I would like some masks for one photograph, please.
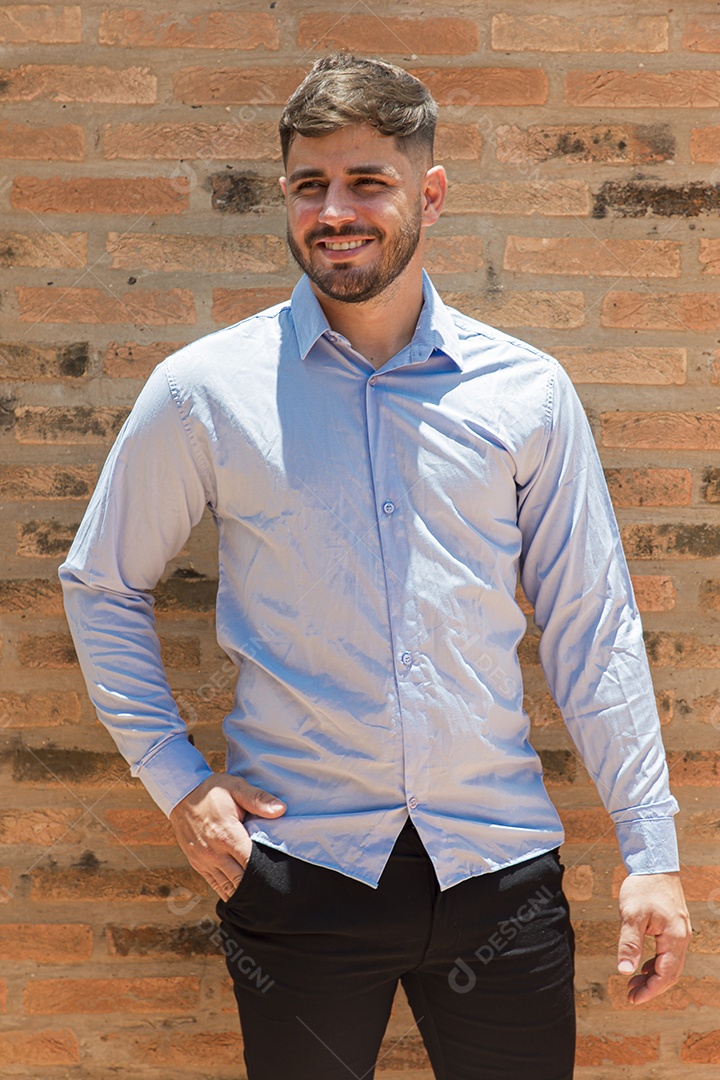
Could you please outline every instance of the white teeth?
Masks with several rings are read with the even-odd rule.
[[[357,241],[350,241],[337,243],[333,243],[328,241],[324,242],[326,247],[331,250],[345,250],[357,248],[363,245],[367,241],[361,240]]]

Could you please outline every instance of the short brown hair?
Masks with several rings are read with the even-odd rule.
[[[316,61],[308,75],[287,101],[279,123],[279,130],[283,159],[286,164],[289,150],[295,136],[318,137],[355,123],[365,123],[375,127],[382,135],[394,136],[399,148],[409,154],[423,149],[432,160],[434,136],[437,119],[437,105],[427,87],[408,72],[384,61],[359,57],[345,52],[335,52]]]

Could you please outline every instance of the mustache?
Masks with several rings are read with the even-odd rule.
[[[382,239],[382,232],[378,229],[373,228],[363,229],[353,229],[347,228],[340,231],[333,231],[326,228],[313,230],[305,236],[305,243],[309,244],[327,239],[334,241],[341,241],[345,239],[351,239],[355,237],[366,237],[371,236],[378,239]]]

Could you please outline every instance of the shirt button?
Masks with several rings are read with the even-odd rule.
[[[369,384],[372,388],[376,385],[377,379],[375,376],[371,376],[369,380]]]
[[[410,797],[408,801],[408,806],[411,810],[416,808],[418,804],[418,800],[414,797]]]
[[[401,659],[402,664],[407,667],[411,666],[413,661],[412,652],[407,651],[402,654]]]
[[[388,501],[384,502],[382,508],[384,513],[389,516],[394,512],[395,506],[394,502],[388,500]]]

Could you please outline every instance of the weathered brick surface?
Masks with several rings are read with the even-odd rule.
[[[666,51],[668,47],[668,18],[662,15],[652,16],[634,15],[570,16],[547,14],[516,15],[505,13],[492,16],[492,47],[497,50],[510,51],[585,52],[630,52],[653,53]]]
[[[0,577],[0,733],[3,743],[0,819],[0,1073],[35,1080],[68,1074],[104,1080],[109,1061],[119,1080],[204,1075],[236,1080],[244,1048],[223,957],[210,936],[216,894],[183,860],[172,829],[93,718],[64,619],[57,570],[116,432],[154,365],[195,338],[289,298],[298,271],[287,251],[276,124],[280,109],[317,56],[336,45],[387,57],[424,77],[441,102],[434,159],[446,165],[450,181],[446,213],[427,235],[425,264],[445,300],[555,356],[576,383],[591,422],[631,563],[679,815],[683,871],[696,933],[684,980],[659,1002],[624,1016],[627,977],[615,977],[618,890],[623,877],[612,823],[594,791],[543,678],[532,606],[520,590],[516,599],[532,626],[520,645],[531,734],[565,826],[565,888],[573,906],[578,956],[578,1073],[592,1080],[696,1073],[705,1080],[720,1063],[720,873],[714,853],[718,838],[720,610],[720,420],[719,184],[720,15],[704,0],[668,6],[624,2],[592,10],[578,0],[543,7],[520,0],[494,5],[331,4],[137,4],[0,3],[0,103],[0,308],[0,513],[6,570]],[[192,534],[154,593],[163,653],[181,714],[214,769],[223,769],[221,721],[232,706],[236,670],[217,652],[211,618],[218,573],[210,520]],[[430,1080],[431,1071],[406,1000],[397,995],[377,1074]]]
[[[179,16],[173,8],[158,12],[151,12],[144,9],[121,8],[114,10],[110,9],[103,12],[97,39],[101,45],[122,47],[191,48],[254,50],[260,48],[275,50],[279,47],[277,19],[272,15],[264,12],[232,11],[211,11],[196,15]]]
[[[499,125],[494,132],[497,161],[512,164],[538,163],[559,158],[568,163],[641,164],[665,161],[674,157],[676,146],[670,125],[658,123],[648,125],[615,123],[611,124],[544,125],[538,124],[523,128],[516,125]]]

